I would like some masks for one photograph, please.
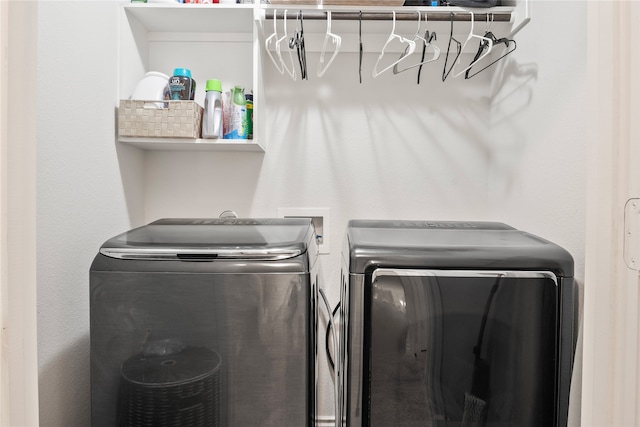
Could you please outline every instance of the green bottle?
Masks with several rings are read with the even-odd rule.
[[[246,107],[247,127],[247,139],[253,139],[253,94],[251,93],[249,94],[245,94],[246,102]]]

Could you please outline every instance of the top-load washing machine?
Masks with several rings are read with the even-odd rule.
[[[575,344],[576,291],[573,275],[573,259],[567,251],[549,241],[500,223],[354,220],[349,223],[343,251],[343,269],[341,293],[340,398],[343,423],[349,426],[485,426],[540,427],[565,426],[567,422],[569,390]]]
[[[91,405],[93,426],[313,426],[315,421],[316,343],[318,272],[316,236],[310,220],[306,219],[167,219],[157,221],[114,237],[102,245],[92,264],[90,274]]]

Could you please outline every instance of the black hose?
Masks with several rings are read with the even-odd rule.
[[[329,340],[331,330],[332,322],[329,322],[328,325],[325,337],[325,348],[328,359],[331,366],[332,371],[335,370],[335,365],[333,359],[331,355],[329,341],[330,343],[330,338]],[[340,306],[340,302],[338,302],[331,315],[333,320],[333,318]]]

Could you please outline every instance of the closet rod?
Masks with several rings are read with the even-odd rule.
[[[364,20],[379,21],[391,20],[393,16],[392,12],[350,11],[345,11],[333,10],[331,12],[332,20],[352,20],[356,21],[360,19]],[[427,15],[429,22],[436,21],[449,21],[453,18],[454,21],[470,21],[472,15],[466,12],[441,10],[433,11],[424,10],[420,12]],[[287,4],[284,8],[288,10],[287,15],[287,20],[296,19],[298,10],[302,11],[304,19],[317,20],[322,20],[326,19],[326,12],[319,10],[312,10],[296,9],[293,4]],[[511,22],[511,12],[494,12],[474,13],[474,21],[480,21],[485,22],[493,17],[492,22]],[[401,21],[416,21],[417,15],[416,11],[400,12],[396,11],[396,20]],[[274,15],[274,9],[265,10],[265,19],[273,19]],[[275,10],[276,15],[276,19],[284,19],[284,10]]]

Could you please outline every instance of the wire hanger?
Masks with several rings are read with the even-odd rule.
[[[287,16],[288,10],[284,10],[284,32],[283,36],[278,39],[275,44],[276,53],[281,62],[283,69],[282,75],[285,70],[293,80],[296,80],[297,78],[295,70],[295,65],[291,49],[288,50],[289,54],[290,63],[290,67],[287,66],[282,56],[280,45],[288,36],[287,33]]]
[[[421,40],[423,44],[423,48],[420,62],[417,63],[400,70],[398,68],[398,63],[395,64],[393,68],[393,73],[397,74],[436,60],[440,57],[440,49],[436,46],[430,43],[436,38],[436,34],[432,33],[430,37],[428,29],[425,30],[425,37],[420,36],[421,24],[422,20],[420,11],[417,11],[418,17],[418,24],[416,33],[414,37],[414,41],[417,39]],[[429,59],[425,60],[426,48],[429,46],[433,47],[434,51],[434,55]],[[400,59],[406,56],[409,46],[407,46],[401,55]],[[425,27],[427,20],[427,14],[425,11]]]
[[[465,73],[465,79],[469,79],[473,77],[496,63],[511,53],[516,50],[517,46],[516,41],[512,39],[504,38],[497,39],[491,32],[485,35],[485,36],[493,40],[494,46],[504,43],[507,48],[506,52],[496,59],[487,65],[472,74],[470,72],[473,66],[475,66],[478,61],[477,57],[478,58],[481,52],[484,47],[481,45],[478,50],[475,56],[473,61],[470,66]],[[510,49],[510,44],[512,46]]]
[[[301,78],[303,81],[308,79],[307,73],[306,56],[306,51],[304,38],[303,19],[303,14],[302,10],[299,10],[297,16],[297,27],[294,36],[290,39],[289,44],[289,48],[292,49],[296,48],[300,68]]]
[[[474,34],[474,14],[471,10],[467,12],[470,14],[470,31],[468,36],[461,49],[463,51],[470,41],[475,38],[480,39],[480,42],[485,42],[486,44],[485,48],[487,50],[482,54],[473,62],[462,70],[455,72],[453,76],[454,78],[458,77],[463,74],[472,67],[475,62],[479,61],[485,57],[491,52],[493,45],[493,41],[489,38],[481,36]],[[460,58],[458,58],[458,61],[454,62],[453,68],[460,63]]]
[[[445,60],[442,77],[442,81],[444,82],[451,72],[456,62],[459,58],[462,50],[462,44],[458,40],[453,37],[453,30],[454,14],[452,11],[450,14],[450,35]],[[456,45],[456,49],[457,53],[450,68],[447,71],[447,66],[452,40]]]
[[[377,60],[372,73],[374,78],[377,77],[384,72],[394,67],[398,63],[406,58],[414,52],[416,45],[415,41],[407,39],[395,33],[396,16],[396,12],[393,10],[393,18],[392,31],[383,47]],[[383,56],[384,56],[385,50],[390,43],[391,42],[396,39],[403,43],[408,43],[408,50],[405,55],[401,56],[400,58],[381,70],[378,70],[378,66]]]
[[[362,67],[363,53],[362,32],[362,12],[360,9],[359,14],[359,66],[359,82],[362,83]]]
[[[433,40],[437,40],[436,33],[434,32],[433,31],[429,37],[429,32],[426,28],[424,37],[430,45]],[[424,64],[425,63],[423,63],[419,65],[417,77],[417,84],[420,84],[420,79],[422,68]],[[425,53],[426,53],[427,45],[423,45],[423,48],[421,57],[421,61],[424,61]],[[440,53],[440,49],[436,47],[438,46],[433,45],[435,50],[436,48],[438,53],[437,55],[439,59]]]
[[[331,32],[331,12],[330,10],[326,12],[327,14],[327,26],[326,33],[324,38],[323,47],[320,55],[320,59],[317,72],[318,77],[322,77],[329,67],[337,55],[339,51],[341,44],[341,37]],[[325,55],[327,48],[329,40],[335,45],[335,49],[332,55],[325,65]]]
[[[284,65],[281,61],[277,61],[275,57],[272,54],[269,48],[269,43],[274,42],[275,44],[275,40],[277,36],[277,31],[276,22],[277,10],[274,10],[273,19],[273,33],[266,38],[265,43],[265,49],[268,55],[278,71],[282,74],[284,74]]]
[[[506,38],[497,38],[490,30],[490,25],[488,21],[485,37],[491,39],[495,49],[495,46],[504,43],[506,48],[505,53],[479,70],[474,72],[473,74],[470,74],[471,68],[477,64],[484,48],[486,48],[486,43],[482,41],[480,42],[479,47],[469,69],[465,73],[465,79],[468,79],[478,74],[496,63],[517,49],[517,45],[515,40]],[[491,14],[492,21],[493,23],[493,14]],[[487,22],[489,18],[487,15]]]

